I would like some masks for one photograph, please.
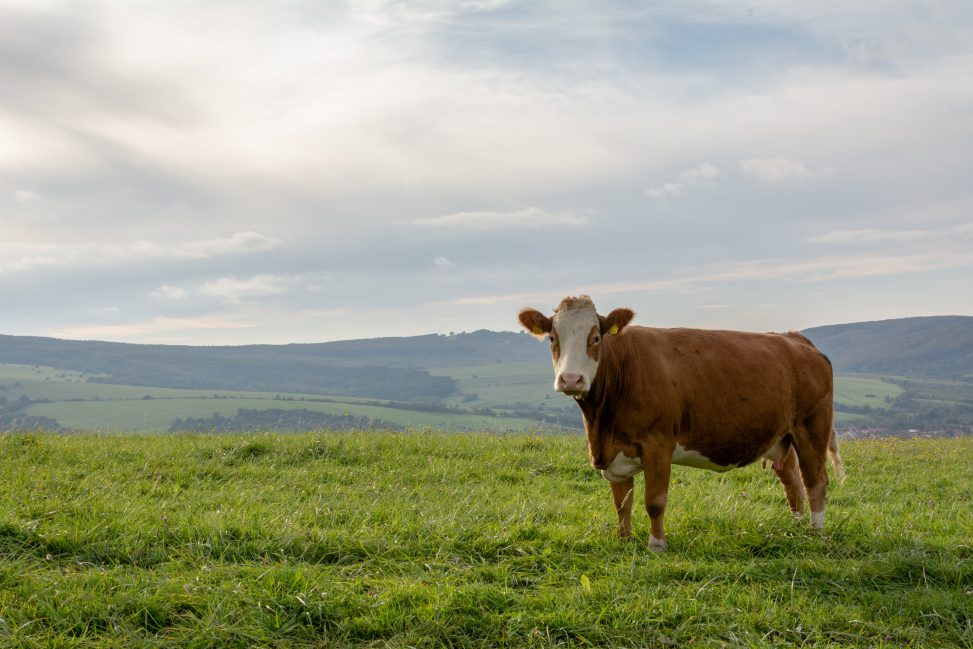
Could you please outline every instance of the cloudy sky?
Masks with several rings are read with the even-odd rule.
[[[444,1],[16,1],[0,0],[0,333],[138,342],[213,344],[305,342],[481,329],[516,330],[516,311],[528,304],[548,311],[565,295],[589,292],[603,311],[630,305],[641,324],[775,330],[918,315],[973,314],[973,7],[969,0],[682,0],[678,2]]]

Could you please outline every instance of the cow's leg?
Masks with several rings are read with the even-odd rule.
[[[670,480],[672,449],[644,447],[642,455],[645,480],[645,507],[651,521],[651,532],[649,546],[652,551],[661,552],[666,549],[666,540],[663,525],[663,518],[667,500],[668,489]]]
[[[805,494],[801,481],[797,453],[792,446],[784,459],[773,461],[772,468],[783,486],[791,512],[796,516],[802,516],[804,512],[804,504]]]
[[[613,499],[618,518],[618,531],[621,538],[628,539],[632,537],[632,529],[631,518],[634,482],[633,477],[619,482],[610,481]]]
[[[818,529],[824,528],[826,491],[828,483],[826,465],[827,451],[831,433],[832,419],[830,400],[827,405],[827,412],[820,408],[809,416],[804,426],[798,426],[794,432],[794,445],[811,512],[811,526]]]

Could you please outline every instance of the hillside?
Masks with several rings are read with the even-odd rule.
[[[425,368],[484,364],[542,357],[545,352],[530,336],[483,332],[447,336],[430,335],[407,338],[388,338],[316,344],[264,345],[225,347],[204,347],[128,344],[91,341],[74,341],[35,337],[0,336],[0,363],[46,366],[89,374],[88,381],[132,385],[177,388],[295,392],[417,401],[437,400],[453,393],[455,387],[451,377],[430,375]]]
[[[523,333],[479,331],[467,333],[306,344],[205,347],[127,344],[0,335],[0,428],[151,431],[182,430],[275,430],[289,428],[372,428],[427,427],[455,430],[524,430],[530,428],[578,429],[582,422],[574,404],[553,392],[548,346]],[[973,317],[934,317],[818,327],[804,331],[831,358],[836,370],[836,422],[839,430],[855,434],[925,431],[964,435],[973,428]]]
[[[848,372],[934,378],[965,379],[973,378],[973,316],[943,316],[939,317],[921,317],[818,327],[803,331],[831,359],[836,372]]]
[[[548,361],[548,348],[524,333],[480,331],[469,333],[369,339],[309,344],[195,347],[168,345],[145,345],[0,335],[0,363],[46,366],[87,373],[113,383],[194,389],[223,389],[289,391],[410,400],[447,397],[455,388],[446,376],[430,376],[426,369],[471,367],[502,363]],[[832,361],[836,371],[934,378],[973,378],[973,317],[948,316],[912,318],[815,327],[804,331]]]

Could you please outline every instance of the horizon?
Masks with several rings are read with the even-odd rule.
[[[145,343],[99,339],[78,339],[26,334],[10,334],[0,331],[0,336],[49,339],[67,342],[86,343],[99,343],[133,345],[161,346],[209,347],[287,346],[292,345],[319,345],[333,343],[356,342],[389,339],[399,339],[434,336],[447,337],[457,335],[469,335],[483,332],[495,334],[521,334],[533,337],[533,335],[523,329],[515,330],[481,329],[465,331],[433,332],[405,335],[392,335],[358,338],[296,342],[268,343],[197,344],[175,343]],[[798,329],[802,332],[815,329],[871,324],[910,320],[941,318],[968,318],[973,320],[973,316],[957,314],[946,314],[930,316],[909,316],[876,320],[824,324]],[[654,327],[633,321],[632,326]],[[781,330],[776,333],[782,333],[788,330]]]
[[[774,3],[766,0],[572,3],[485,0],[335,5],[255,3],[82,2],[0,0],[0,141],[0,332],[72,340],[203,346],[318,343],[476,330],[517,331],[516,313],[525,305],[548,312],[566,295],[590,294],[601,312],[630,306],[645,326],[780,331],[943,314],[973,316],[973,189],[968,180],[973,140],[973,4],[961,0]]]

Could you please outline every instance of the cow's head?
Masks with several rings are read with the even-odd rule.
[[[524,308],[519,315],[519,320],[525,328],[539,338],[549,335],[555,376],[554,387],[559,392],[579,398],[586,394],[594,381],[601,356],[602,338],[607,335],[617,335],[635,316],[629,308],[614,309],[608,316],[598,315],[591,299],[585,295],[579,297],[568,297],[563,300],[550,318],[531,308]]]

